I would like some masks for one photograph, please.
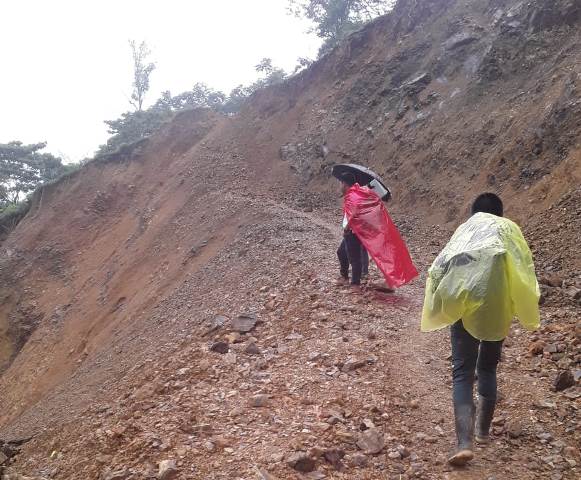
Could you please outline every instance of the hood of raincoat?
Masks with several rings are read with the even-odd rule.
[[[494,341],[503,340],[507,335],[515,315],[526,329],[533,330],[539,327],[540,318],[538,304],[540,293],[531,252],[518,225],[508,219],[485,213],[477,213],[460,226],[429,269],[421,325],[422,331],[433,331],[450,325],[461,319],[465,328],[472,336],[481,340]]]

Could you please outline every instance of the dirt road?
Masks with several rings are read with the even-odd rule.
[[[132,352],[131,342],[140,345],[141,354],[110,356],[105,352],[82,367],[108,369],[111,380],[91,399],[83,398],[78,406],[82,413],[67,425],[62,419],[62,409],[78,400],[80,386],[71,381],[63,401],[36,406],[40,416],[29,415],[12,432],[46,419],[52,409],[61,420],[26,444],[11,470],[42,478],[155,478],[160,460],[175,460],[178,478],[213,479],[300,478],[396,479],[413,478],[436,479],[576,479],[578,455],[577,400],[550,391],[551,375],[536,368],[536,357],[526,355],[531,339],[517,327],[508,341],[500,371],[501,398],[494,424],[494,444],[477,450],[476,459],[468,469],[452,470],[444,461],[454,442],[447,331],[431,334],[419,333],[424,276],[391,296],[366,286],[361,294],[336,284],[337,268],[335,252],[340,236],[338,215],[331,208],[307,212],[273,202],[245,199],[247,216],[260,212],[260,216],[240,230],[232,244],[216,251],[196,278],[190,279],[132,334],[119,332],[132,340],[123,349]],[[447,235],[438,228],[395,215],[420,270],[424,272]],[[249,333],[237,334],[228,326],[238,313],[255,313],[258,323]],[[365,455],[361,448],[361,436],[372,436],[379,433],[379,453]],[[299,452],[300,468],[313,471],[300,473],[288,463]],[[378,271],[372,267],[370,283],[381,283]],[[189,300],[191,305],[176,316],[175,309]],[[213,325],[216,315],[228,317]],[[544,310],[545,320],[554,313]]]

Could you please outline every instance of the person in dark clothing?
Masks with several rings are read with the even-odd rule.
[[[461,319],[451,326],[451,332],[453,392],[453,399],[456,431],[458,446],[456,451],[449,460],[450,464],[457,466],[466,465],[473,457],[473,438],[477,443],[484,444],[489,443],[489,431],[495,408],[497,396],[497,366],[500,360],[503,341],[486,341],[475,338],[465,329]],[[503,204],[499,197],[491,193],[486,193],[477,197],[472,206],[472,214],[483,212],[503,217]],[[477,373],[478,404],[475,408],[473,397],[473,387],[475,379]],[[473,422],[476,413],[476,423]]]
[[[349,281],[349,268],[351,265],[351,285],[360,285],[365,266],[365,274],[367,274],[368,266],[368,260],[367,253],[357,236],[353,233],[349,227],[345,215],[342,223],[343,231],[343,239],[337,251],[337,255],[339,260],[341,277],[345,281]],[[342,180],[342,193],[345,194],[356,182],[355,176],[351,174],[345,174]],[[364,260],[364,252],[365,252],[366,257]]]

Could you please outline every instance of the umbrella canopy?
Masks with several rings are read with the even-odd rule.
[[[374,172],[368,168],[357,164],[335,164],[332,169],[332,175],[336,178],[347,183],[352,183],[352,179],[361,186],[366,186],[375,180],[377,182],[388,192],[381,198],[386,201],[391,195],[389,188],[384,183],[382,179]]]

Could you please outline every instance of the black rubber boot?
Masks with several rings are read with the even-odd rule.
[[[456,433],[458,445],[455,454],[447,461],[454,466],[463,466],[473,459],[474,416],[475,412],[474,404],[470,405],[455,405],[454,408]]]
[[[496,401],[479,396],[476,424],[475,441],[480,444],[485,444],[489,443],[490,439],[489,435],[490,427],[494,414]]]

